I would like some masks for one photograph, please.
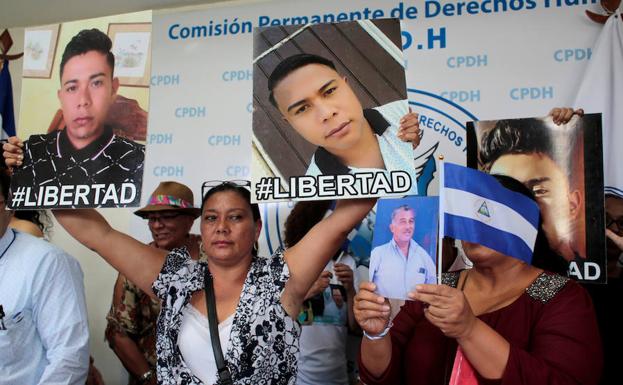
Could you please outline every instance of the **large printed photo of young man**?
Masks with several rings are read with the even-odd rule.
[[[15,209],[78,207],[130,207],[139,205],[143,173],[144,155],[144,144],[136,141],[145,141],[147,121],[147,113],[136,100],[119,95],[120,82],[114,71],[124,66],[123,57],[115,57],[112,39],[104,32],[85,23],[74,35],[68,36],[69,40],[58,54],[58,80],[56,96],[59,108],[54,114],[45,114],[50,109],[40,109],[50,120],[46,133],[31,135],[21,142],[22,156],[12,178],[10,206]],[[23,116],[34,113],[37,109],[36,101],[27,90],[22,100]],[[53,79],[24,79],[31,82],[46,82],[45,89]],[[52,102],[40,102],[52,109]],[[146,88],[142,93],[149,93]],[[20,127],[18,135],[23,132]]]
[[[534,194],[540,208],[543,225],[550,247],[559,255],[569,262],[569,272],[572,277],[582,280],[601,282],[606,278],[604,231],[602,146],[601,139],[601,114],[591,114],[581,117],[574,116],[566,125],[555,125],[550,118],[527,118],[472,122],[467,125],[468,152],[467,165],[490,173],[510,176],[525,184]]]
[[[287,199],[326,199],[351,197],[397,195],[417,195],[417,188],[413,149],[419,144],[420,136],[418,116],[409,110],[406,94],[404,63],[402,57],[400,27],[398,19],[256,29],[254,40],[254,103],[253,126],[254,160],[251,168],[256,201],[272,201]]]

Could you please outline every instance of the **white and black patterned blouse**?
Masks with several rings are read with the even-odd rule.
[[[244,283],[239,303],[236,309],[230,336],[230,344],[225,354],[225,358],[235,384],[256,385],[279,385],[294,384],[299,347],[300,325],[289,316],[281,304],[281,295],[290,274],[283,256],[283,251],[279,248],[271,258],[254,257]],[[152,289],[163,302],[157,325],[157,376],[160,384],[201,384],[200,380],[192,374],[184,362],[177,344],[183,309],[189,302],[194,291],[203,290],[206,263],[192,260],[185,248],[173,250],[167,257],[164,265]],[[211,352],[211,345],[204,348]]]

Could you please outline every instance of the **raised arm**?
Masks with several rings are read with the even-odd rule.
[[[166,256],[166,251],[146,245],[131,237],[112,228],[104,218],[94,209],[53,210],[56,218],[69,234],[81,243],[101,256],[118,271],[125,276],[147,294],[156,299],[151,287],[160,272]]]
[[[314,226],[298,243],[286,250],[284,256],[290,272],[290,277],[286,285],[282,300],[283,305],[291,316],[298,314],[299,308],[307,292],[318,277],[330,258],[337,250],[348,234],[365,216],[371,210],[375,203],[375,199],[340,200],[333,213]]]

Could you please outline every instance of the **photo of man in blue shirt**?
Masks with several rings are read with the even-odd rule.
[[[413,239],[416,220],[416,214],[414,209],[408,205],[404,204],[394,209],[391,213],[391,221],[389,227],[392,237],[390,241],[372,249],[369,267],[369,279],[376,284],[378,293],[388,298],[401,299],[407,299],[407,292],[414,291],[416,284],[429,283],[436,283],[436,269],[433,260],[426,250]]]

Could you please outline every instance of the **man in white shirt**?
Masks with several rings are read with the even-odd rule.
[[[388,243],[375,247],[371,253],[369,269],[370,280],[376,284],[380,295],[390,298],[407,299],[407,293],[415,290],[415,285],[423,283],[436,283],[436,271],[434,262],[427,252],[412,239],[415,227],[415,212],[409,205],[403,205],[393,210],[389,228],[393,237]]]
[[[88,325],[82,272],[77,261],[60,249],[41,239],[7,228],[12,214],[6,208],[6,198],[8,194],[10,181],[4,172],[0,171],[1,188],[0,199],[0,384],[60,384],[83,385],[86,381],[89,362],[88,339]]]

